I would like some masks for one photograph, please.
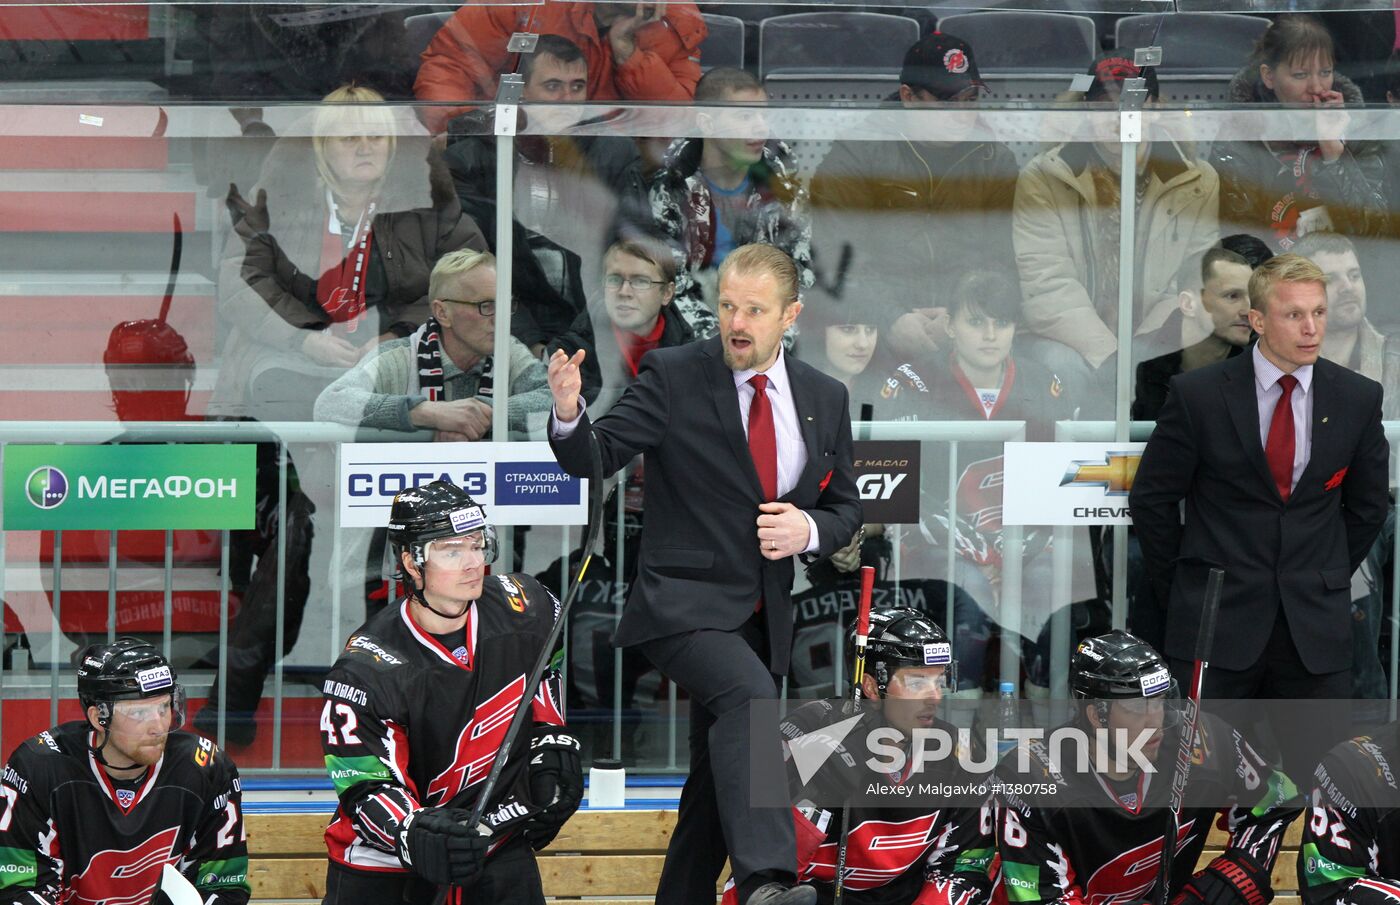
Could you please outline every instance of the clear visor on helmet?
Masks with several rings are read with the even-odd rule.
[[[1126,713],[1138,717],[1155,716],[1161,713],[1163,720],[1162,725],[1166,727],[1176,726],[1181,717],[1182,703],[1178,684],[1173,678],[1164,691],[1145,697],[1129,697],[1113,699],[1112,703]]]
[[[186,713],[186,694],[182,686],[176,684],[170,694],[139,699],[119,700],[112,703],[112,726],[121,729],[137,729],[152,725],[157,725],[169,732],[183,727]]]
[[[438,570],[466,570],[482,567],[494,561],[496,556],[495,534],[488,529],[454,537],[437,538],[424,544],[424,562],[428,567]]]
[[[957,667],[955,661],[943,666],[903,667],[897,671],[887,690],[887,694],[892,692],[899,697],[931,697],[944,695],[957,688]]]

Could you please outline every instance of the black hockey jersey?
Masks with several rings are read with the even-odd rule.
[[[114,782],[92,756],[88,744],[93,732],[86,722],[73,721],[43,732],[20,745],[8,760],[0,786],[0,903],[94,905],[98,903],[147,903],[152,900],[166,864],[172,864],[194,884],[208,905],[243,905],[249,900],[248,862],[239,777],[233,762],[209,740],[186,732],[171,732],[163,757],[137,782]]]
[[[325,680],[320,728],[326,765],[341,802],[325,836],[330,857],[345,866],[378,872],[406,870],[394,853],[399,825],[410,811],[426,806],[474,807],[476,786],[485,780],[525,691],[526,679],[560,611],[559,601],[531,577],[513,574],[486,576],[481,596],[469,610],[464,636],[452,651],[415,623],[406,600],[389,607],[353,633]],[[512,828],[538,810],[529,800],[527,773],[529,742],[527,737],[516,743],[484,816],[502,841]],[[536,733],[564,725],[560,676],[551,670],[531,702]]]
[[[989,869],[994,855],[992,802],[983,806],[909,807],[907,797],[888,795],[889,804],[854,806],[850,815],[844,899],[854,905],[979,905],[987,900],[991,887]],[[804,787],[821,790],[824,799],[837,789],[864,797],[872,784],[890,786],[902,779],[870,768],[866,762],[870,757],[863,744],[868,732],[885,726],[879,710],[866,707],[859,723],[835,746],[816,774],[803,783],[791,757],[788,764],[796,800],[801,801]],[[801,868],[798,879],[816,886],[821,903],[832,900],[842,821],[841,809],[806,809],[802,817],[824,832],[824,837]],[[851,704],[838,705],[828,700],[815,700],[789,713],[780,726],[784,738],[789,742],[845,720],[855,713]],[[917,783],[959,783],[974,787],[985,784],[950,759],[928,764],[917,776]],[[935,724],[956,738],[956,729],[940,721]]]
[[[1011,903],[1055,902],[1070,905],[1110,905],[1143,900],[1155,885],[1160,861],[1171,780],[1170,766],[1179,748],[1179,733],[1166,732],[1155,763],[1162,766],[1156,774],[1139,773],[1126,784],[1117,784],[1093,770],[1056,769],[1041,741],[1029,742],[1028,771],[1017,770],[1020,748],[1003,757],[997,772],[1001,822],[997,841],[1001,864],[1001,890]],[[1227,852],[1244,851],[1266,870],[1271,870],[1286,828],[1300,813],[1302,801],[1290,779],[1263,760],[1236,730],[1206,713],[1199,724],[1189,780],[1192,799],[1235,802],[1224,814],[1224,826],[1231,832]],[[1191,878],[1218,809],[1188,806],[1180,818],[1171,885],[1173,895]]]
[[[1400,790],[1397,786],[1396,770],[1400,767],[1400,724],[1390,723],[1373,736],[1352,739],[1332,749],[1317,768],[1308,818],[1298,856],[1299,891],[1305,905],[1397,905],[1400,901]]]

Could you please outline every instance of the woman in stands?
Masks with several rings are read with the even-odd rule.
[[[219,273],[219,315],[226,338],[220,370],[209,408],[210,415],[267,421],[310,421],[319,391],[383,341],[409,335],[427,319],[429,273],[442,254],[465,247],[485,251],[486,242],[473,221],[463,215],[445,168],[428,161],[429,139],[405,111],[402,117],[374,89],[350,85],[334,91],[269,152],[258,186],[245,194],[231,185],[227,204],[234,224]],[[334,459],[325,444],[289,445],[296,472],[288,480],[289,511],[315,513],[287,536],[285,648],[294,646],[307,597],[327,595],[323,583],[334,574],[352,600],[375,575],[365,575],[364,537],[341,536],[342,561],[333,569],[330,560],[335,493]],[[246,597],[232,630],[227,691],[230,739],[251,743],[256,727],[252,720],[274,652],[275,606],[248,606]],[[263,445],[259,457],[259,499],[276,500],[278,475],[271,445]],[[251,556],[249,533],[235,532],[234,556]],[[216,713],[208,706],[195,717],[201,727],[214,726]]]
[[[485,241],[473,221],[464,217],[445,171],[427,161],[427,136],[400,136],[400,120],[378,92],[368,87],[345,86],[329,94],[310,118],[311,138],[285,137],[271,150],[257,189],[246,198],[232,185],[228,201],[235,228],[220,273],[220,315],[230,329],[211,411],[223,415],[275,420],[308,420],[318,391],[375,346],[378,340],[407,336],[426,319],[428,275],[440,255],[462,247],[485,250]]]
[[[1257,235],[1286,252],[1297,239],[1310,232],[1334,231],[1353,236],[1379,237],[1387,232],[1388,212],[1383,190],[1383,163],[1379,144],[1348,139],[1346,109],[1364,104],[1361,91],[1350,79],[1334,71],[1335,58],[1333,38],[1322,23],[1311,15],[1291,14],[1278,17],[1260,39],[1250,60],[1232,79],[1228,96],[1233,103],[1264,103],[1316,110],[1315,127],[1296,141],[1243,141],[1216,143],[1211,155],[1221,179],[1221,232],[1243,230]]]

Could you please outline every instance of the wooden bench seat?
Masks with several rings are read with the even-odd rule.
[[[611,897],[587,899],[588,905],[633,905],[650,902],[675,823],[675,810],[637,810],[633,811],[583,811],[574,816],[539,859],[544,888],[551,902],[564,903],[584,897]],[[318,902],[324,893],[326,862],[322,835],[328,816],[316,815],[251,815],[247,818],[251,879],[255,901],[294,905]],[[1273,874],[1276,905],[1300,905],[1296,890],[1296,856],[1302,833],[1302,820],[1289,826]],[[1226,833],[1212,827],[1200,863],[1205,863],[1219,855],[1227,840]]]

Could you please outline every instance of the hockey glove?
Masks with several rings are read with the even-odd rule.
[[[396,844],[396,853],[405,866],[424,879],[438,885],[468,885],[480,875],[491,837],[467,825],[471,818],[470,811],[451,808],[430,807],[414,811],[401,825]]]
[[[561,727],[541,727],[532,741],[529,768],[529,785],[532,803],[542,808],[524,824],[524,833],[535,850],[541,850],[551,842],[565,823],[580,805],[583,793],[583,773],[579,754],[580,742]]]
[[[1273,897],[1269,871],[1242,850],[1218,856],[1207,867],[1193,875],[1172,901],[1172,905],[1266,905]]]

